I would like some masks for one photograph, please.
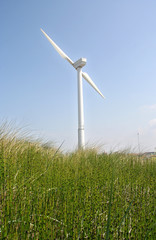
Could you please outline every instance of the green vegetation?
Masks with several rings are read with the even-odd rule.
[[[25,140],[20,140],[14,135],[6,134],[0,129],[0,238],[13,240],[16,239],[108,239],[155,239],[156,230],[155,205],[156,167],[156,160],[143,160],[132,155],[124,153],[116,154],[98,154],[94,151],[88,150],[65,155],[53,148],[42,146],[41,144]]]

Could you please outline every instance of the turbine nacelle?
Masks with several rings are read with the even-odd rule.
[[[75,69],[81,68],[85,66],[87,61],[87,59],[85,58],[80,58],[80,59],[76,61],[73,65]]]

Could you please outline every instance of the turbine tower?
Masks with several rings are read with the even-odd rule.
[[[63,58],[67,60],[77,71],[78,89],[78,149],[85,149],[85,144],[84,125],[84,119],[83,100],[83,91],[82,80],[82,76],[100,95],[104,98],[105,98],[103,95],[91,79],[87,73],[83,72],[82,71],[82,67],[84,67],[87,61],[85,58],[81,58],[75,62],[74,62],[63,52],[49,36],[41,29],[42,32],[52,45],[55,49],[61,56]]]

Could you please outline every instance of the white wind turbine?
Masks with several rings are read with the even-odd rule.
[[[85,148],[85,144],[84,127],[84,119],[83,100],[83,93],[82,80],[82,76],[100,95],[104,98],[105,98],[103,95],[91,79],[87,73],[83,72],[82,71],[82,67],[85,66],[87,60],[85,58],[81,58],[75,62],[74,62],[63,52],[49,36],[41,29],[42,32],[52,45],[55,49],[61,56],[61,57],[65,59],[77,70],[78,88],[78,147],[79,149],[83,149]]]

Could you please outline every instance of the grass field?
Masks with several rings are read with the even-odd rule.
[[[13,240],[16,239],[108,239],[156,239],[156,207],[155,190],[156,182],[155,178],[156,174],[156,160],[144,160],[126,153],[110,154],[97,154],[95,151],[89,150],[67,154],[63,154],[57,149],[44,146],[40,143],[32,142],[26,139],[19,139],[13,134],[7,134],[1,128],[0,133],[0,238]]]

